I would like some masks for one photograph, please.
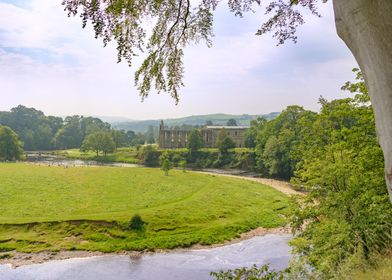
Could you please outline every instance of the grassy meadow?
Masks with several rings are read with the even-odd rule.
[[[14,164],[0,163],[0,253],[15,250],[26,252],[33,252],[45,250],[87,250],[109,252],[124,250],[135,250],[182,247],[186,247],[196,243],[203,244],[211,244],[234,238],[241,233],[257,227],[273,228],[286,225],[286,216],[290,213],[289,198],[276,190],[251,181],[173,170],[166,177],[160,169],[138,168],[91,167],[75,167],[71,168],[40,166],[18,163]],[[136,231],[127,229],[128,222],[134,214],[139,214],[146,223],[142,230]]]

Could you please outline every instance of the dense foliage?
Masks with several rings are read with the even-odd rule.
[[[292,271],[278,276],[284,279],[341,279],[357,269],[361,269],[364,264],[369,265],[374,257],[390,250],[392,243],[392,210],[386,188],[384,174],[383,154],[377,140],[372,107],[362,76],[358,69],[354,69],[357,75],[355,83],[348,82],[341,88],[350,92],[354,97],[328,101],[320,97],[321,113],[307,111],[298,106],[290,106],[275,119],[267,122],[263,121],[253,122],[247,138],[254,141],[258,170],[262,173],[291,180],[294,186],[307,192],[306,196],[301,196],[295,199],[298,206],[292,217],[291,225],[296,235],[291,243],[298,258],[293,264],[300,263]],[[241,275],[254,275],[255,268],[224,272],[214,275],[218,279],[243,279]],[[256,275],[253,279],[265,279]]]
[[[100,118],[77,116],[69,116],[64,118],[51,116],[46,116],[43,112],[20,105],[7,112],[0,112],[0,125],[8,126],[15,131],[24,145],[25,150],[31,151],[38,150],[45,150],[81,148],[82,144],[90,134],[103,131],[111,133],[110,137],[114,142],[115,149],[122,147],[141,145],[148,141],[153,143],[155,139],[150,128],[145,134],[141,133],[136,133],[129,130],[127,131],[111,128],[111,124],[103,122]]]
[[[54,148],[53,138],[56,133],[63,124],[62,118],[50,116],[45,116],[44,113],[33,108],[28,108],[19,104],[19,106],[12,108],[10,112],[0,112],[0,124],[9,127],[17,133],[23,143],[26,150],[49,150]]]
[[[284,272],[274,271],[270,269],[268,265],[264,265],[260,267],[254,266],[251,268],[238,268],[233,270],[214,272],[210,272],[211,276],[213,276],[215,280],[282,280],[284,276]]]
[[[307,132],[300,144],[303,154],[297,168],[293,182],[310,193],[297,201],[301,206],[299,211],[294,215],[293,226],[299,233],[293,244],[295,249],[310,265],[314,267],[327,278],[336,274],[337,269],[348,269],[360,265],[362,260],[367,260],[374,254],[382,252],[391,246],[392,218],[392,208],[389,202],[385,184],[382,152],[377,142],[374,124],[374,117],[365,85],[358,71],[358,83],[348,83],[342,88],[357,94],[352,98],[329,101],[321,99],[322,110],[314,121],[305,126]]]
[[[21,159],[23,156],[23,151],[22,144],[20,141],[18,136],[13,130],[6,126],[0,126],[0,161],[12,161]]]

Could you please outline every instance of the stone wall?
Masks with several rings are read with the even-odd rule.
[[[240,126],[206,126],[202,128],[201,127],[200,131],[204,141],[204,147],[208,148],[212,148],[216,147],[216,142],[218,134],[220,130],[225,129],[230,137],[232,138],[236,145],[236,147],[244,147],[244,135],[248,127]],[[191,131],[191,130],[172,129],[164,126],[163,120],[161,122],[159,132],[159,147],[162,149],[166,149],[187,148],[187,143],[188,137]]]

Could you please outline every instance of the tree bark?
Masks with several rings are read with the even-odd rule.
[[[388,192],[392,203],[392,0],[333,0],[337,33],[350,49],[357,61],[365,78],[375,115],[376,126],[379,143],[383,151],[385,162],[385,176]]]

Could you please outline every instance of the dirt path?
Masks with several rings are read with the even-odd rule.
[[[265,185],[270,186],[283,193],[289,195],[303,195],[303,193],[295,190],[291,187],[290,183],[283,181],[273,179],[261,178],[257,178],[238,175],[225,174],[219,173],[210,172],[198,171],[194,171],[199,173],[213,175],[218,176],[222,176],[234,178],[238,178],[251,181],[257,182]]]

